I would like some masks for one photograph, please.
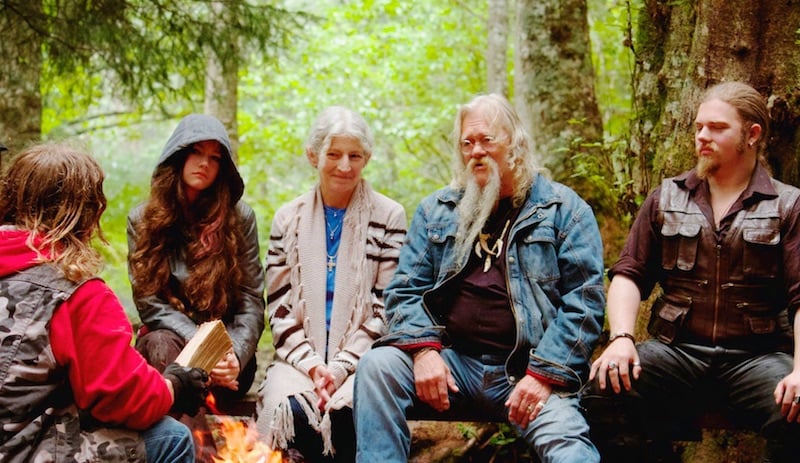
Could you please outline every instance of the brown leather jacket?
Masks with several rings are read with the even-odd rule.
[[[733,218],[727,233],[718,236],[684,185],[670,178],[662,183],[657,217],[660,224],[662,279],[663,294],[653,307],[649,328],[650,333],[668,343],[675,340],[759,351],[791,350],[792,342],[791,327],[787,313],[787,296],[783,268],[784,250],[780,225],[791,211],[800,193],[797,188],[772,180],[777,195],[746,204]]]

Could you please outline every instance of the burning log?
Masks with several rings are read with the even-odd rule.
[[[220,415],[216,407],[213,395],[209,395],[206,405],[212,414],[206,415],[206,433],[202,430],[195,430],[195,439],[198,444],[198,461],[204,461],[216,463],[293,463],[302,462],[302,459],[296,460],[284,455],[280,450],[274,450],[258,439],[258,434],[255,428],[255,423],[251,417],[236,417],[224,415]]]

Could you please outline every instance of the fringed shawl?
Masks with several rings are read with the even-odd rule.
[[[257,411],[257,429],[271,447],[285,449],[294,436],[294,426],[289,397],[294,396],[303,408],[312,427],[322,434],[325,454],[332,453],[329,411],[353,406],[353,375],[358,359],[386,329],[382,292],[394,272],[405,233],[405,212],[399,204],[375,192],[362,180],[354,192],[346,211],[336,265],[335,288],[330,333],[326,333],[325,312],[327,257],[325,238],[326,234],[324,210],[319,186],[281,208],[276,214],[271,232],[267,271],[269,317],[276,351],[276,359],[267,371],[267,378],[259,389],[259,401]],[[324,364],[335,377],[338,388],[322,413],[315,407],[318,400],[309,372],[313,367]],[[329,355],[325,362],[326,344]]]

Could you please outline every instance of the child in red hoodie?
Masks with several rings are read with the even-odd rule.
[[[102,189],[104,175],[99,165],[87,154],[65,145],[38,145],[17,155],[0,185],[0,385],[0,462],[50,461],[138,461],[185,462],[194,461],[193,441],[188,428],[166,415],[172,409],[197,409],[208,376],[200,370],[171,365],[163,375],[148,365],[131,345],[132,328],[118,299],[104,282],[95,276],[103,261],[90,243],[93,236],[102,236],[98,222],[107,204]]]

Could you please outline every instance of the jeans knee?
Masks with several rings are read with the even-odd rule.
[[[188,427],[176,420],[170,417],[165,417],[148,430],[144,432],[142,436],[144,440],[147,453],[148,461],[159,463],[162,462],[189,462],[194,461],[195,453],[194,440]]]
[[[388,372],[397,371],[402,361],[401,356],[407,356],[406,353],[394,347],[382,346],[370,350],[360,359],[357,367],[356,378],[357,382],[359,376],[368,377],[379,377]]]

